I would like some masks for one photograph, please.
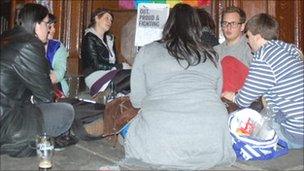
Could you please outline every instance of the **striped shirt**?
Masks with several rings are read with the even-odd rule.
[[[235,102],[240,106],[247,107],[256,99],[261,96],[265,97],[270,109],[276,114],[275,118],[279,117],[279,122],[282,126],[286,134],[290,134],[299,137],[304,135],[304,64],[299,53],[294,45],[286,43],[276,40],[272,40],[263,45],[255,54],[250,66],[249,72],[242,90],[235,96]]]

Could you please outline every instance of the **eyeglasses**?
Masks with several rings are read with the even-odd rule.
[[[235,28],[240,24],[244,24],[240,22],[239,23],[237,22],[228,22],[224,21],[221,23],[221,27],[223,28],[227,28],[229,25],[231,28]]]
[[[49,21],[43,21],[43,20],[40,22],[46,23],[47,27],[48,25],[49,27],[50,23]]]

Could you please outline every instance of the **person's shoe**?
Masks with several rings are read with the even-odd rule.
[[[103,129],[104,131],[103,117],[100,117],[100,118],[90,123],[84,125],[84,127],[86,131],[89,135],[97,136],[101,136],[104,132]]]
[[[70,146],[75,144],[79,141],[77,137],[73,135],[69,134],[67,135],[61,135],[55,138],[54,141],[54,150],[56,151],[60,151],[64,149],[65,147]]]

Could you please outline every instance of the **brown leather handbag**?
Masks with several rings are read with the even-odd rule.
[[[113,142],[115,148],[118,139],[118,135],[121,130],[125,124],[127,124],[130,120],[136,116],[139,110],[138,108],[134,108],[132,105],[130,100],[128,96],[123,96],[125,97],[120,97],[113,100],[106,104],[105,109],[103,121],[104,121],[104,127],[103,131],[104,131],[103,137],[105,137],[109,140]]]

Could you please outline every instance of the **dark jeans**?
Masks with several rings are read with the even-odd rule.
[[[273,116],[275,117],[271,119],[271,125],[280,139],[286,142],[287,142],[289,150],[290,149],[299,149],[304,147],[303,138],[304,137],[300,135],[296,137],[293,135],[289,133],[289,135],[287,134],[283,126],[282,127],[282,122],[286,121],[286,117],[285,116],[282,112],[278,111],[274,116],[274,114],[271,109],[270,111],[266,106],[262,112],[261,110],[261,114],[263,115],[267,115],[269,117]]]
[[[42,103],[37,105],[40,109],[42,113],[44,122],[44,132],[48,135],[52,137],[56,137],[65,132],[69,130],[73,122],[75,113],[72,105],[71,104],[58,102],[59,103]]]

